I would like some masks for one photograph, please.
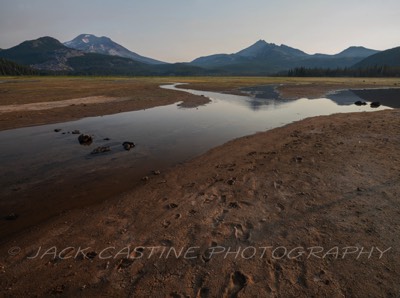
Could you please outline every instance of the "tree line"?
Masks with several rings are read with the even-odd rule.
[[[11,76],[32,75],[39,75],[38,71],[28,66],[18,64],[9,60],[2,58],[0,58],[0,75],[5,76]]]
[[[333,69],[329,68],[312,68],[298,67],[291,69],[286,73],[282,74],[291,77],[400,77],[400,67],[382,66],[375,65],[375,66],[360,68],[337,68]]]

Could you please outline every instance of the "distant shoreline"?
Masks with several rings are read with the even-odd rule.
[[[259,77],[172,77],[139,78],[99,77],[23,77],[18,78],[4,77],[0,86],[0,92],[2,99],[0,103],[0,130],[39,125],[57,123],[89,117],[113,114],[117,113],[144,109],[171,104],[182,101],[186,107],[194,107],[209,102],[206,98],[181,92],[162,89],[158,86],[174,81],[186,83],[185,88],[208,91],[214,91],[241,94],[241,88],[265,85],[277,85],[276,91],[285,99],[295,99],[303,97],[314,98],[323,97],[327,92],[342,89],[356,88],[397,87],[400,83],[400,79],[394,78],[311,78]],[[18,107],[18,111],[2,113],[2,106],[12,105],[16,106],[35,103],[55,108],[44,110],[24,110]],[[110,98],[109,102],[105,100],[79,103],[79,99],[88,97]],[[75,99],[76,103],[65,106],[61,106],[55,102]]]

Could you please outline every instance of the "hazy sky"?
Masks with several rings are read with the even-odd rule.
[[[218,53],[234,53],[261,39],[278,44],[285,44],[302,50],[308,53],[321,53],[334,54],[352,45],[360,45],[379,50],[400,46],[400,0],[394,0],[194,0],[0,0],[0,48],[8,48],[16,45],[25,40],[34,39],[43,36],[51,36],[63,42],[70,40],[82,33],[90,33],[99,36],[107,36],[138,54],[169,62],[190,61],[200,56]]]

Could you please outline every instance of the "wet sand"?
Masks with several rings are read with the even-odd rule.
[[[400,126],[398,110],[371,113],[341,114],[307,119],[280,128],[231,141],[187,163],[144,181],[132,191],[98,205],[67,212],[1,244],[0,251],[1,296],[37,296],[55,295],[66,296],[205,297],[314,297],[397,297],[400,291],[399,250],[400,204],[398,195],[400,191]]]

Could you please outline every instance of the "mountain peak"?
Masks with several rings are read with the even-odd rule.
[[[81,34],[72,40],[64,43],[65,46],[75,49],[83,51],[89,53],[95,53],[122,57],[149,64],[164,64],[164,62],[142,56],[129,50],[105,36],[99,37],[92,34]]]
[[[275,46],[274,44],[270,44],[265,41],[260,39],[261,40],[259,40],[250,46],[236,53],[237,55],[245,57],[252,57],[256,56],[267,47],[271,46]]]
[[[335,55],[337,57],[363,57],[365,58],[374,54],[378,53],[379,51],[371,49],[366,48],[362,46],[351,46],[346,49]]]
[[[21,45],[36,47],[42,46],[44,45],[54,47],[63,47],[62,43],[56,39],[52,37],[46,36],[33,40],[30,40],[24,41]]]
[[[254,42],[253,46],[258,45],[264,45],[268,44],[265,40],[262,39],[258,40],[255,44]]]

